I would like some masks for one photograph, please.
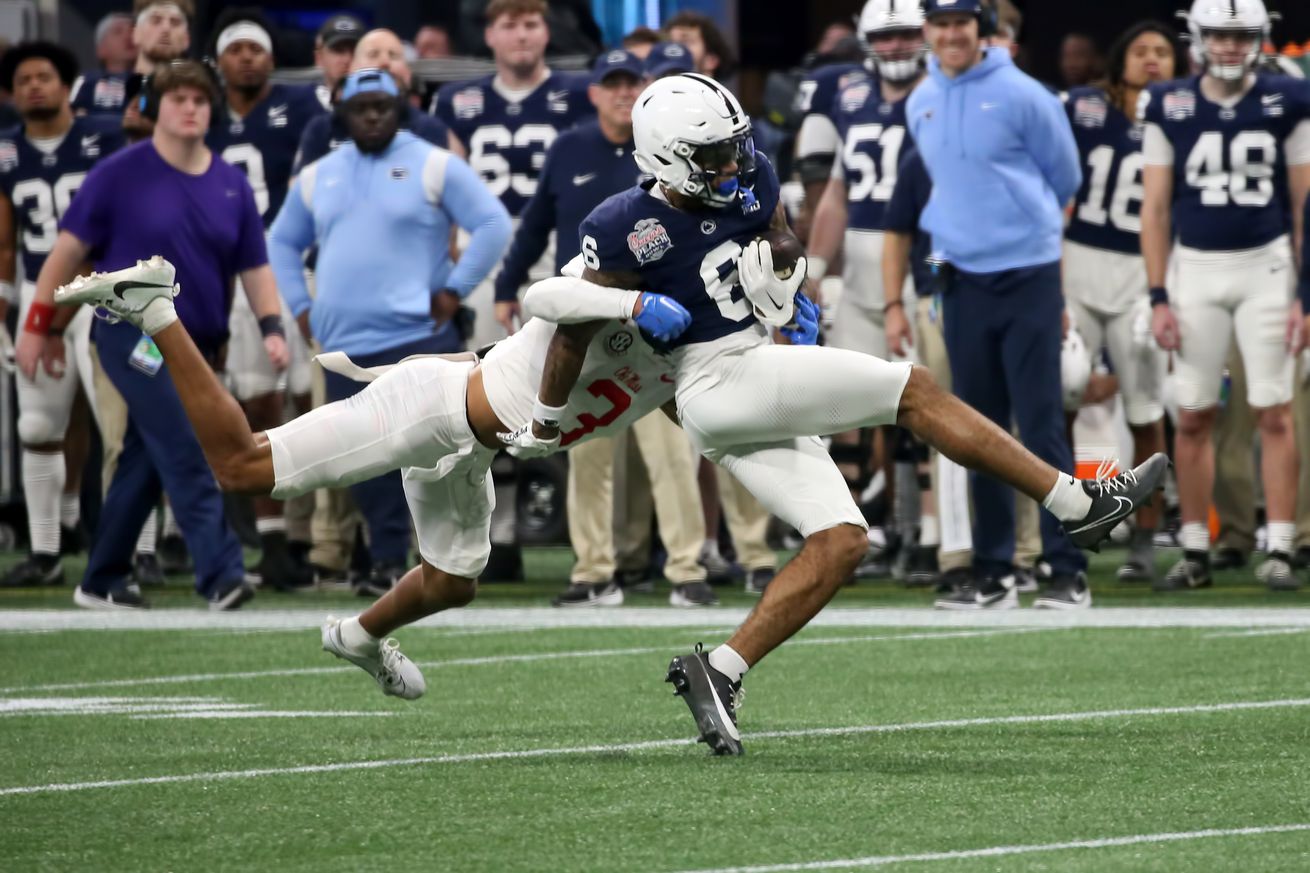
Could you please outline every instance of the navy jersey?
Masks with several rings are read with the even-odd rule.
[[[91,73],[80,77],[75,82],[69,99],[75,114],[110,114],[121,117],[125,108],[127,81],[132,74]]]
[[[1207,251],[1243,250],[1262,246],[1289,232],[1291,224],[1286,181],[1287,161],[1286,140],[1310,114],[1310,83],[1288,77],[1259,74],[1250,90],[1230,109],[1212,102],[1200,92],[1200,76],[1151,86],[1144,116],[1146,123],[1158,127],[1174,150],[1173,222],[1176,235],[1185,247]]]
[[[254,192],[256,203],[266,228],[271,225],[286,195],[301,134],[313,119],[325,113],[314,86],[299,86],[273,84],[266,98],[252,108],[243,119],[228,111],[224,117],[214,119],[207,137],[207,144],[226,161],[244,171]]]
[[[22,127],[0,135],[0,188],[13,206],[24,278],[34,282],[57,237],[59,224],[70,203],[91,169],[100,159],[123,146],[124,140],[118,119],[103,117],[77,117],[60,145],[50,155],[38,149],[26,138]]]
[[[344,119],[336,112],[326,112],[313,118],[303,130],[291,174],[296,177],[305,166],[315,162],[350,140]],[[404,113],[400,121],[400,129],[409,131],[423,140],[443,148],[449,147],[448,130],[445,124],[406,103]]]
[[[906,119],[907,97],[897,101],[883,101],[878,80],[867,78],[847,85],[835,96],[830,113],[838,130],[842,146],[839,158],[846,184],[848,204],[848,227],[853,230],[878,231],[884,229],[886,208],[896,184],[897,170],[903,148],[910,143]]]
[[[652,179],[604,201],[583,222],[579,231],[583,260],[588,268],[602,272],[636,273],[641,277],[641,289],[663,293],[683,305],[692,315],[692,324],[671,346],[710,341],[739,331],[757,322],[739,281],[735,264],[744,246],[767,229],[779,202],[779,184],[775,171],[763,154],[757,153],[758,173],[752,192],[742,192],[737,202],[726,208],[691,212],[679,210],[651,194]]]
[[[556,232],[555,265],[557,273],[580,252],[577,230],[590,212],[605,199],[628,189],[638,182],[641,175],[634,158],[632,140],[617,145],[606,138],[597,122],[591,121],[561,134],[549,149],[536,192],[524,211],[512,245],[495,282],[495,296],[498,301],[514,301],[532,266],[546,249],[552,229]]]
[[[1070,90],[1065,101],[1084,172],[1072,217],[1066,229],[1066,238],[1083,245],[1130,254],[1140,254],[1143,155],[1141,150],[1142,127],[1116,107],[1101,88],[1083,87]]]
[[[932,182],[917,148],[911,145],[903,153],[898,169],[894,191],[886,209],[885,230],[911,235],[910,267],[917,293],[922,296],[932,293],[932,271],[928,261],[931,255],[931,235],[919,227],[919,219],[931,196]]]
[[[830,117],[834,99],[839,91],[847,85],[868,75],[864,67],[860,64],[848,63],[839,63],[819,67],[811,71],[799,86],[796,98],[796,108],[802,116],[818,113]]]
[[[594,116],[594,108],[586,94],[587,79],[553,71],[541,84],[517,102],[508,100],[494,83],[494,75],[471,82],[450,84],[440,89],[433,101],[432,112],[452,130],[467,150],[469,164],[482,175],[491,191],[499,197],[511,216],[518,218],[535,192],[547,151],[557,136],[580,121]]]

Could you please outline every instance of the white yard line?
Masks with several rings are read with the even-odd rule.
[[[927,609],[850,608],[837,606],[823,610],[810,627],[853,627],[982,628],[1012,627],[1115,628],[1215,628],[1310,627],[1310,607],[1256,608],[1099,608],[1069,611],[1017,610],[968,612],[946,612]],[[167,609],[120,612],[73,610],[0,610],[0,632],[46,630],[121,630],[316,629],[327,615],[339,606],[285,610],[248,609],[229,614],[187,609]],[[435,630],[481,628],[494,630],[576,628],[701,628],[709,624],[736,626],[749,612],[744,607],[696,610],[656,607],[577,609],[476,607],[445,612],[419,622],[416,626]]]
[[[688,871],[683,873],[783,873],[787,871],[809,871],[847,869],[864,869],[916,862],[945,861],[975,858],[990,858],[1078,849],[1094,849],[1188,841],[1202,839],[1268,835],[1310,831],[1310,823],[1148,834],[1031,845],[998,846],[980,849],[933,852],[901,855],[887,855],[858,858],[753,866],[745,866]]]
[[[1252,637],[1291,635],[1303,634],[1310,631],[1310,627],[1284,627],[1282,628],[1274,628],[1251,630],[1217,632],[1205,634],[1204,639]]]
[[[280,677],[313,676],[356,671],[354,666],[332,666],[225,672],[86,681],[0,688],[0,694],[81,690],[108,688],[199,683],[203,682]],[[678,653],[678,647],[665,645],[629,648],[618,648],[500,655],[418,662],[421,668],[440,668],[534,662],[555,660],[639,655],[661,653],[671,656]],[[898,634],[807,638],[801,637],[787,642],[788,647],[812,645],[829,645],[864,642],[966,638],[1038,632],[1054,629],[1017,628],[1012,629],[954,631]]]
[[[248,779],[282,775],[310,774],[444,764],[645,751],[695,745],[694,739],[660,739],[629,743],[500,751],[364,761],[343,762],[289,767],[207,772],[109,780],[41,784],[0,788],[0,797],[8,796],[59,793],[132,786]],[[978,727],[982,726],[1057,723],[1111,719],[1310,707],[1310,698],[1249,701],[1182,706],[991,717],[748,733],[743,738],[748,742],[772,739],[844,736]]]

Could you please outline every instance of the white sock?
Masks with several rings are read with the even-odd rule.
[[[157,511],[152,509],[143,525],[137,541],[135,553],[139,555],[152,555],[156,554],[158,528]]]
[[[1060,473],[1053,487],[1043,500],[1043,506],[1049,510],[1061,521],[1074,521],[1085,517],[1091,508],[1092,502],[1091,496],[1085,492],[1079,480],[1065,473]]]
[[[940,542],[940,532],[938,518],[933,515],[922,515],[920,521],[920,525],[919,546],[937,546]]]
[[[164,297],[159,297],[150,301],[140,313],[141,327],[146,334],[153,336],[177,320],[178,318],[172,299]]]
[[[736,651],[726,644],[722,644],[711,652],[708,657],[710,666],[726,676],[731,682],[736,683],[740,682],[743,675],[750,667]]]
[[[63,453],[41,453],[23,449],[22,454],[22,478],[27,509],[31,551],[36,554],[57,555],[60,550],[60,503],[66,477]]]
[[[180,536],[181,532],[175,515],[170,504],[166,503],[164,507],[164,513],[163,536]]]
[[[1295,534],[1295,523],[1288,521],[1269,521],[1266,526],[1267,538],[1266,553],[1280,552],[1286,555],[1291,555],[1292,545]]]
[[[704,540],[701,550],[702,557],[719,557],[720,555],[718,540],[708,538]]]
[[[60,524],[66,528],[75,528],[80,520],[80,494],[66,492],[61,495],[60,502]]]
[[[1208,526],[1204,523],[1195,522],[1191,523],[1185,523],[1181,525],[1179,537],[1180,543],[1185,551],[1204,552],[1208,553],[1210,545],[1210,535]]]
[[[283,516],[279,515],[274,517],[262,518],[256,518],[256,531],[261,535],[280,532],[285,533],[286,529],[286,522]]]
[[[379,638],[373,636],[363,629],[356,616],[341,621],[339,627],[343,643],[349,648],[358,651],[366,651],[376,649],[379,643]]]

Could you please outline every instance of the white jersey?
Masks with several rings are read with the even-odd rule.
[[[561,449],[594,436],[612,434],[626,428],[674,397],[673,361],[655,352],[631,322],[610,321],[598,332],[589,345],[579,378],[568,398],[567,411],[561,423]],[[482,361],[483,385],[490,405],[503,424],[512,429],[530,421],[548,350],[556,325],[535,317],[512,337],[497,344]]]

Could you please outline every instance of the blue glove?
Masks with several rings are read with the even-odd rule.
[[[795,295],[795,311],[792,325],[781,328],[780,332],[794,345],[816,345],[818,336],[820,310],[818,306],[801,292],[797,291]]]
[[[692,319],[690,313],[682,305],[665,295],[652,292],[645,292],[640,296],[641,310],[634,320],[637,325],[642,331],[661,342],[669,342],[682,334],[690,324]]]

